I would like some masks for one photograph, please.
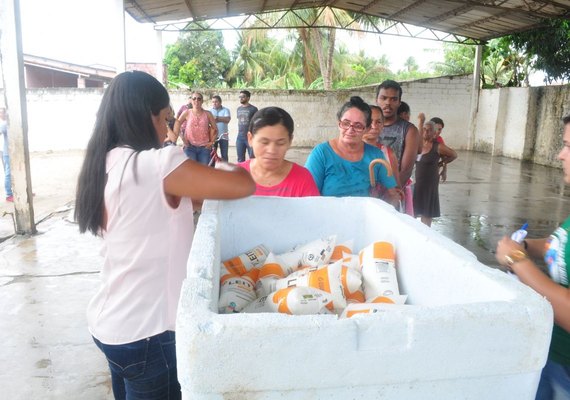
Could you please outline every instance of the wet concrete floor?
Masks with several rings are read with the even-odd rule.
[[[12,237],[0,244],[0,339],[3,344],[0,359],[4,371],[0,375],[0,398],[13,399],[112,399],[110,382],[104,358],[92,341],[86,327],[85,314],[86,305],[98,286],[101,261],[99,254],[100,240],[89,235],[80,235],[75,224],[71,221],[69,204],[73,200],[75,181],[68,179],[56,186],[62,207],[49,213],[45,210],[35,214],[52,215],[37,226],[38,234],[31,237],[20,236]],[[473,252],[481,262],[490,266],[496,265],[493,252],[498,239],[528,221],[530,238],[546,236],[570,213],[570,190],[563,186],[561,170],[483,154],[461,151],[456,161],[449,165],[448,182],[440,186],[442,217],[433,221],[433,229],[450,238]],[[51,162],[72,170],[79,168],[80,158],[58,154]],[[292,149],[288,158],[301,163],[306,159],[309,149]]]

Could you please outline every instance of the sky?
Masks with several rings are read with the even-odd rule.
[[[82,65],[114,65],[114,52],[109,50],[109,43],[116,43],[113,32],[109,27],[114,0],[100,0],[96,3],[79,0],[20,0],[23,49],[24,53]],[[413,56],[422,71],[426,71],[430,62],[443,60],[442,42],[385,35],[368,34],[363,38],[349,37],[348,33],[342,32],[338,35],[340,41],[344,41],[355,52],[363,48],[368,55],[375,57],[387,54],[391,62],[390,67],[394,72],[402,68],[407,58]],[[139,24],[126,14],[125,20],[126,52],[127,62],[155,62],[153,49],[155,45],[155,33],[151,24]],[[236,39],[236,32],[224,32],[226,46],[230,51]],[[176,40],[177,32],[163,32],[163,46]]]

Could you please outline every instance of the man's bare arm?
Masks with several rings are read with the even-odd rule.
[[[404,185],[408,180],[411,176],[412,172],[416,159],[417,153],[420,143],[420,138],[418,130],[414,125],[411,125],[406,133],[404,151],[401,162],[400,171],[400,182]]]

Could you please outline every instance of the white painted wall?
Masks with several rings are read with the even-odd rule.
[[[502,133],[502,142],[497,144],[501,151],[501,155],[513,158],[520,158],[520,155],[524,153],[525,144],[524,140],[525,136],[528,118],[528,113],[525,111],[529,109],[530,91],[525,88],[505,88],[499,90],[506,95],[505,107],[500,109],[505,111],[503,116],[499,116],[500,126]]]
[[[498,116],[498,107],[500,92],[499,90],[486,90],[481,92],[479,100],[479,110],[477,114],[475,133],[473,143],[474,150],[492,153],[495,133]],[[481,114],[485,116],[480,118]]]
[[[31,89],[27,90],[29,130],[28,134],[31,151],[41,151],[75,149],[85,148],[92,131],[96,113],[103,93],[103,89],[88,89],[63,88],[59,89]],[[258,90],[252,91],[251,103],[258,107],[279,106],[291,113],[295,122],[294,146],[311,147],[338,134],[336,119],[336,112],[350,96],[357,95],[374,104],[376,85],[348,90],[332,91],[308,91]],[[423,110],[429,118],[439,116],[447,122],[444,134],[447,144],[458,149],[466,148],[466,138],[470,93],[470,77],[444,77],[403,83],[403,99],[411,105],[414,115]],[[215,94],[221,95],[223,105],[230,109],[232,116],[230,124],[230,138],[234,143],[237,130],[235,115],[239,102],[239,90],[206,90],[201,90],[206,100]],[[171,91],[171,101],[175,112],[185,103],[189,93],[182,91]],[[204,107],[211,107],[210,101],[205,101]]]
[[[475,131],[472,150],[522,159],[528,159],[543,165],[559,166],[556,156],[560,147],[561,117],[570,111],[570,92],[564,85],[533,88],[508,88],[481,90],[478,112],[475,119]],[[29,151],[50,151],[85,148],[92,131],[96,113],[103,93],[103,89],[86,89],[67,88],[63,89],[31,89],[27,90]],[[311,147],[337,135],[336,112],[351,95],[358,95],[373,104],[376,96],[376,85],[347,90],[320,91],[252,90],[251,103],[260,108],[273,105],[282,107],[291,113],[295,122],[294,146]],[[453,76],[427,79],[402,83],[403,98],[411,107],[414,124],[419,112],[424,112],[428,119],[437,115],[445,121],[443,136],[449,146],[456,149],[467,149],[472,80],[471,76]],[[206,89],[201,91],[206,100],[215,94],[220,94],[224,106],[229,107],[233,118],[230,124],[230,143],[235,141],[237,126],[235,115],[239,102],[239,90],[216,90]],[[189,92],[171,91],[171,100],[175,111],[186,102]],[[206,101],[204,106],[210,108],[210,102]]]

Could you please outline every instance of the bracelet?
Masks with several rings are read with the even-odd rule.
[[[506,262],[505,266],[506,265],[509,269],[514,263],[519,262],[528,259],[528,254],[524,251],[519,250],[515,250],[510,253],[504,257]]]

